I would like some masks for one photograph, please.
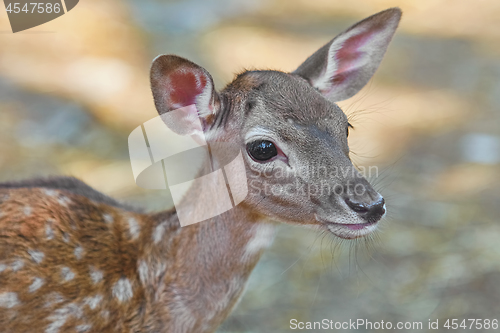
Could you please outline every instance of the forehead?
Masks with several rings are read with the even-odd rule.
[[[269,119],[267,120],[275,119],[293,121],[298,124],[305,125],[309,125],[313,124],[318,125],[323,122],[333,125],[338,124],[343,126],[347,119],[345,115],[339,107],[326,99],[304,79],[296,75],[275,71],[250,71],[239,75],[232,84],[239,90],[246,92],[247,102],[247,118],[257,118],[261,120]],[[268,112],[273,113],[271,118]],[[253,108],[257,110],[250,110]]]

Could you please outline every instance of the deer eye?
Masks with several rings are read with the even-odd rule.
[[[352,129],[354,128],[349,122],[348,125],[346,129],[346,135],[348,138],[349,134],[349,128],[353,128]]]
[[[278,153],[277,147],[271,141],[265,140],[258,140],[247,143],[247,150],[250,155],[254,160],[261,161],[266,161],[276,156]]]

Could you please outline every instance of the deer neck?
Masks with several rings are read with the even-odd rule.
[[[217,327],[229,314],[243,292],[247,280],[265,248],[272,244],[276,225],[247,206],[243,202],[222,214],[207,220],[180,228],[177,213],[172,211],[160,213],[152,216],[153,233],[153,248],[149,251],[150,255],[147,265],[142,266],[148,271],[144,282],[151,287],[151,302],[158,304],[165,313],[165,317],[170,319],[162,322],[183,331],[210,331],[209,327]],[[195,186],[188,190],[182,202],[184,209],[203,209],[203,197],[209,194],[199,187]],[[139,272],[141,277],[141,266]]]

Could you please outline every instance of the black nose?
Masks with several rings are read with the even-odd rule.
[[[384,204],[385,206],[385,201],[382,197],[379,201],[369,203],[359,202],[346,198],[345,201],[348,206],[354,211],[356,212],[364,219],[368,222],[371,223],[377,222],[385,213]]]

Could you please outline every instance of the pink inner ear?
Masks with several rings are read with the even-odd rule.
[[[171,74],[169,78],[169,93],[170,105],[175,109],[195,104],[197,96],[202,93],[206,86],[207,82],[207,78],[201,73],[196,73],[191,71],[181,70]]]
[[[367,44],[368,44],[376,32],[368,30],[364,32],[348,38],[343,44],[340,50],[337,51],[335,55],[335,59],[337,66],[335,74],[330,81],[334,84],[339,84],[345,81],[351,74],[355,74],[355,70],[359,69],[360,65],[364,65],[363,57],[367,54],[359,49]]]

